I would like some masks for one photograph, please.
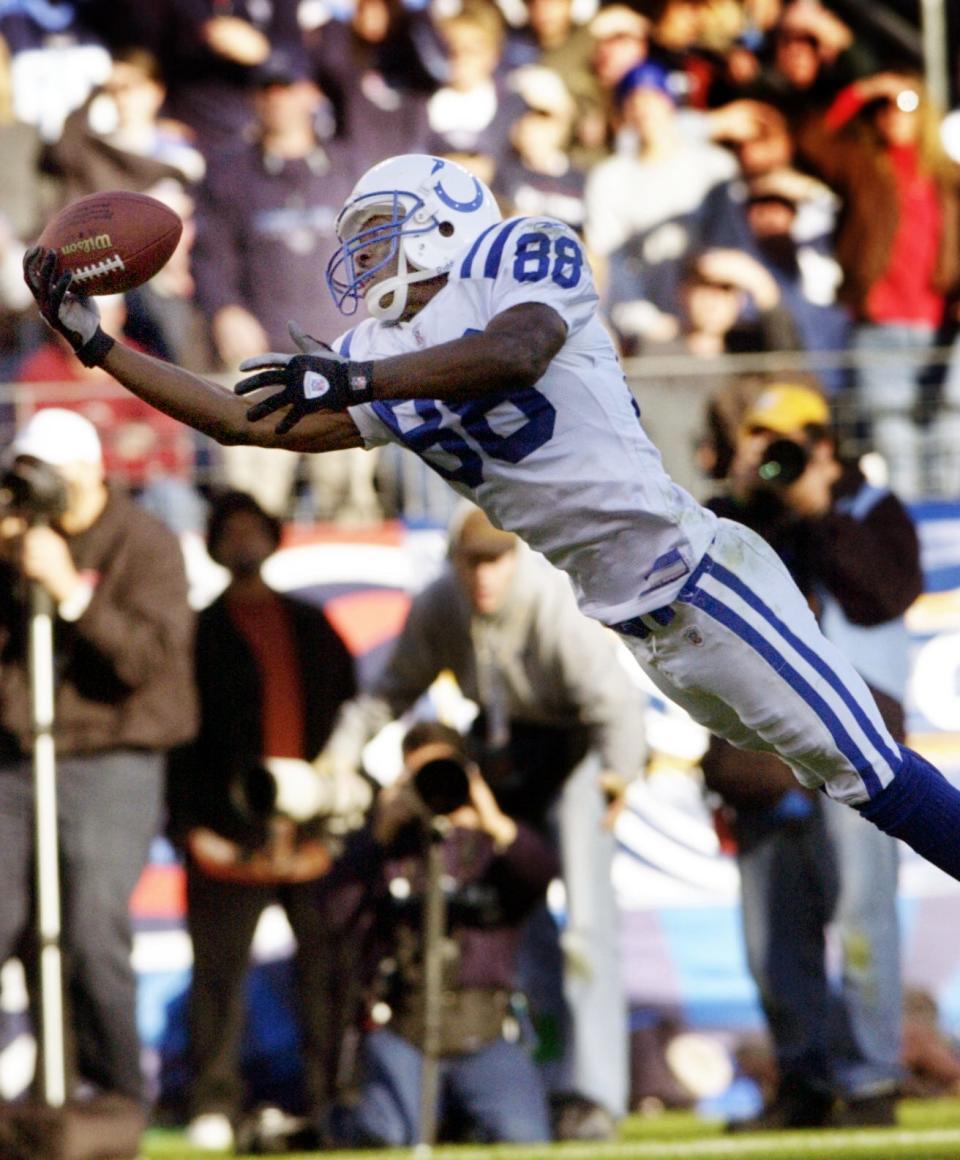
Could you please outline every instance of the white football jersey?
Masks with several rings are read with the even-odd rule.
[[[485,511],[495,524],[518,535],[571,577],[583,611],[610,625],[671,603],[714,536],[716,518],[666,476],[659,453],[641,428],[639,410],[625,382],[618,356],[597,313],[597,295],[582,245],[574,232],[553,219],[521,217],[495,224],[467,248],[452,268],[447,285],[409,322],[390,325],[368,318],[338,340],[336,348],[350,359],[369,360],[429,348],[469,333],[483,331],[494,316],[516,305],[537,301],[553,307],[568,325],[567,340],[537,385],[488,394],[465,402],[424,399],[375,402],[350,409],[368,448],[392,441],[407,447]]]

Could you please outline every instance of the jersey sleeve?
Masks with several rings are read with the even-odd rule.
[[[457,277],[475,283],[489,294],[488,309],[491,317],[517,305],[538,302],[553,307],[566,323],[570,334],[575,333],[595,316],[598,300],[591,269],[582,242],[573,230],[555,219],[523,217],[511,219],[484,233],[469,251],[458,268]]]

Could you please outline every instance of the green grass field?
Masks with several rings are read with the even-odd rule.
[[[436,1160],[542,1160],[548,1156],[556,1160],[701,1160],[751,1158],[759,1160],[833,1160],[960,1160],[960,1101],[904,1102],[895,1128],[757,1134],[749,1137],[724,1136],[718,1124],[686,1114],[669,1114],[655,1118],[630,1117],[622,1127],[621,1138],[616,1142],[525,1147],[506,1146],[490,1147],[471,1146],[435,1148],[430,1154]],[[208,1160],[212,1154],[189,1149],[180,1133],[158,1130],[148,1133],[145,1151],[146,1160]],[[315,1160],[319,1154],[331,1160],[366,1157],[393,1160],[415,1154],[413,1149],[370,1152],[287,1153],[287,1160]]]

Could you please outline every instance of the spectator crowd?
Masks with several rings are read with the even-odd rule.
[[[435,0],[425,5],[386,0],[333,3],[167,0],[121,12],[102,0],[7,5],[0,17],[0,356],[7,426],[63,381],[80,375],[42,335],[18,271],[20,257],[55,209],[84,194],[115,188],[151,193],[172,205],[187,223],[178,253],[156,279],[111,306],[127,341],[200,372],[231,374],[243,358],[288,346],[287,320],[328,341],[344,328],[321,279],[335,244],[335,214],[358,173],[397,152],[433,152],[460,160],[490,184],[506,213],[550,214],[581,230],[595,267],[606,320],[624,355],[640,357],[631,376],[650,432],[678,481],[705,499],[735,432],[730,409],[743,411],[785,352],[830,399],[845,447],[876,449],[886,478],[904,499],[956,495],[960,478],[956,433],[960,374],[951,359],[960,287],[960,169],[945,115],[924,80],[919,44],[879,23],[853,27],[821,0],[644,0],[586,5],[575,0]],[[134,487],[152,491],[169,520],[197,524],[188,487],[213,478],[252,493],[273,515],[363,521],[408,514],[446,519],[452,510],[445,486],[410,476],[390,457],[347,451],[307,461],[293,454],[244,448],[221,451],[177,433],[130,399],[120,402],[95,370],[84,408]]]

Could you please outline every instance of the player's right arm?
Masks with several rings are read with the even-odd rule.
[[[24,276],[45,322],[64,338],[85,365],[103,367],[126,388],[153,407],[226,445],[245,444],[315,452],[363,446],[363,441],[351,417],[346,412],[320,411],[310,415],[294,432],[280,433],[272,423],[249,421],[246,404],[227,389],[183,369],[120,345],[101,330],[99,312],[94,301],[69,292],[70,275],[57,275],[55,253],[34,247],[24,257]]]
[[[361,447],[364,441],[348,412],[318,411],[307,416],[292,430],[278,434],[274,421],[265,419],[252,423],[247,416],[248,404],[228,389],[176,366],[148,356],[117,343],[108,352],[100,365],[130,391],[153,407],[226,445],[246,444],[305,452],[319,452]]]

